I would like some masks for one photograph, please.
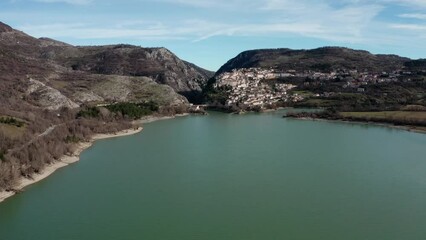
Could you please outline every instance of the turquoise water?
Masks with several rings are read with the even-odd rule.
[[[426,135],[381,127],[351,124],[282,119],[283,112],[261,114],[233,115],[213,113],[208,116],[192,116],[146,124],[142,134],[100,141],[82,154],[80,162],[59,170],[47,179],[29,187],[22,193],[0,204],[0,239],[5,240],[87,240],[121,239],[166,240],[252,240],[289,239],[402,240],[426,240]]]

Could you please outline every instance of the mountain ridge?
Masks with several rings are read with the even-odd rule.
[[[307,70],[311,69],[316,70],[323,65],[333,65],[329,68],[349,68],[362,70],[364,69],[373,70],[377,69],[384,70],[388,70],[396,66],[403,67],[404,63],[413,60],[409,58],[403,57],[393,54],[373,54],[365,50],[358,50],[342,47],[330,46],[311,49],[291,49],[287,48],[267,49],[256,49],[244,51],[239,54],[220,67],[216,74],[216,76],[224,72],[228,72],[238,68],[267,67],[300,70],[302,69]],[[372,66],[380,65],[376,68]]]
[[[46,61],[50,64],[65,68],[65,70],[86,72],[90,74],[118,75],[148,77],[160,84],[164,84],[170,86],[177,92],[185,96],[191,101],[195,99],[201,94],[202,88],[213,73],[182,60],[169,50],[161,47],[155,48],[144,48],[136,46],[124,44],[109,45],[103,46],[76,46],[48,38],[34,38],[1,22],[2,29],[6,29],[0,37],[0,49],[4,54],[15,55],[11,57]]]
[[[408,58],[390,54],[373,54],[364,50],[357,50],[341,47],[320,47],[322,48],[294,50],[287,48],[250,50],[242,52],[223,65],[209,82],[204,94],[206,101],[213,107],[221,108],[230,111],[261,111],[267,109],[293,106],[298,107],[330,108],[353,111],[378,111],[382,110],[403,109],[409,105],[415,105],[422,106],[426,105],[426,80],[426,59],[413,60]]]

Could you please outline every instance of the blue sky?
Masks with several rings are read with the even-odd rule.
[[[342,46],[366,50],[376,53],[391,53],[413,58],[426,58],[426,0],[244,0],[58,0],[0,0],[0,20],[35,37],[49,37],[76,45],[97,45],[121,43],[127,43],[145,47],[166,47],[183,59],[210,70],[216,70],[228,60],[244,50],[263,48],[288,48],[305,49],[326,46]]]

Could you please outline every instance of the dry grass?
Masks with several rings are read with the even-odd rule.
[[[10,138],[15,139],[20,137],[24,134],[25,130],[25,127],[18,127],[1,123],[0,124],[0,132],[1,132],[6,136]]]
[[[70,85],[69,82],[62,81],[58,80],[50,80],[50,86],[56,89],[62,89],[68,87]]]
[[[367,118],[382,119],[401,120],[426,120],[426,112],[424,111],[419,112],[415,111],[384,111],[382,112],[341,112],[340,114],[344,117],[348,117]]]
[[[426,127],[414,127],[411,129],[419,132],[421,132],[426,133]]]

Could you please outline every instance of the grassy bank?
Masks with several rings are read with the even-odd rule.
[[[387,124],[393,126],[403,127],[406,129],[426,133],[426,111],[389,111],[355,112],[340,112],[329,110],[318,112],[292,112],[283,117],[319,119],[336,120],[355,122],[363,122],[370,123]]]
[[[339,114],[345,118],[350,117],[358,118],[373,119],[393,120],[408,121],[426,121],[426,112],[424,111],[384,111],[380,112],[340,112]]]

